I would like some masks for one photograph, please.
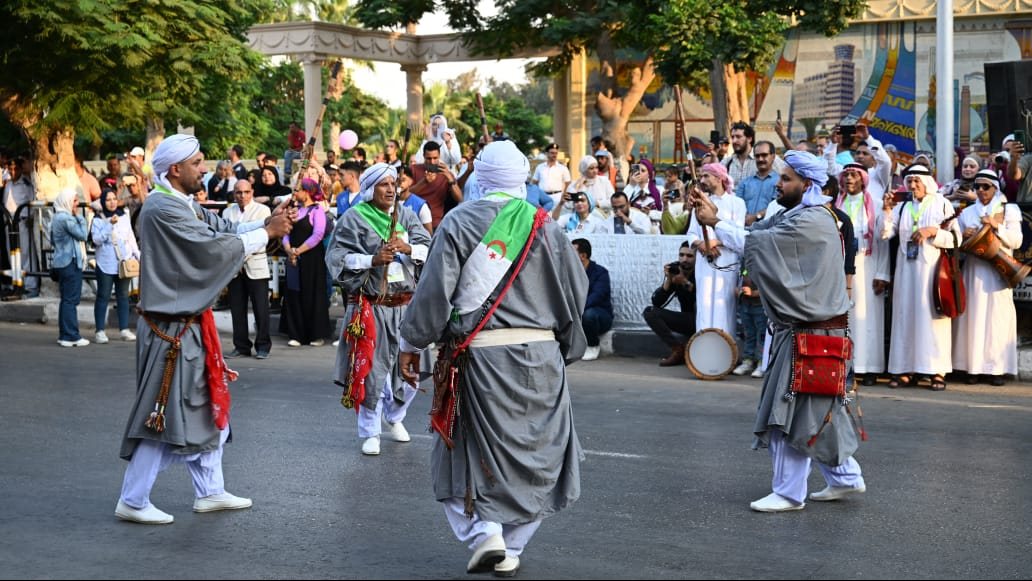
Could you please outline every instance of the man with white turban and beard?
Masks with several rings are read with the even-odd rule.
[[[358,413],[358,435],[363,441],[361,448],[363,454],[373,456],[380,454],[381,419],[386,422],[392,439],[398,442],[410,442],[410,437],[402,422],[417,390],[415,382],[403,382],[399,376],[398,358],[401,323],[416,284],[418,268],[427,257],[430,236],[414,212],[397,201],[396,181],[398,176],[395,168],[387,163],[377,163],[363,172],[360,178],[360,202],[337,221],[326,257],[328,272],[343,288],[348,300],[344,330],[338,348],[334,379],[344,390],[342,404]]]
[[[763,306],[774,329],[769,366],[765,374],[754,429],[754,448],[769,447],[773,465],[772,493],[749,506],[757,512],[778,512],[804,509],[812,459],[817,461],[828,487],[808,496],[811,501],[830,501],[866,491],[860,467],[852,457],[859,443],[843,399],[851,361],[847,351],[836,377],[841,393],[829,396],[802,392],[793,386],[793,369],[796,357],[797,335],[805,341],[825,337],[847,337],[849,301],[846,290],[842,245],[835,216],[824,204],[831,200],[820,193],[828,177],[824,161],[806,152],[789,151],[776,189],[779,203],[786,209],[747,228],[719,216],[717,206],[705,196],[693,195],[697,219],[701,225],[712,226],[721,243],[744,256],[746,269],[761,291]]]
[[[188,194],[201,190],[205,164],[197,138],[179,134],[166,138],[156,149],[152,163],[155,186],[140,210],[138,228],[142,253],[137,354],[137,395],[122,441],[121,457],[129,461],[115,513],[119,519],[146,524],[168,524],[174,518],[150,503],[150,493],[158,474],[172,463],[186,463],[195,488],[194,512],[207,512],[251,507],[251,499],[237,497],[225,491],[221,461],[224,443],[230,438],[230,396],[227,382],[237,377],[225,364],[211,306],[251,253],[265,248],[269,240],[289,233],[295,213],[281,207],[265,221],[231,223],[200,207]]]
[[[435,233],[425,269],[402,326],[401,367],[403,377],[414,383],[419,367],[419,352],[435,341],[440,349],[435,374],[435,391],[430,424],[436,433],[431,462],[434,491],[457,538],[474,550],[467,572],[493,571],[498,576],[513,576],[519,568],[519,556],[543,519],[571,505],[580,495],[579,463],[583,453],[575,432],[565,366],[583,355],[586,345],[581,323],[587,291],[587,276],[570,242],[544,211],[525,201],[528,160],[511,141],[489,143],[473,162],[484,198],[460,205],[446,216]]]

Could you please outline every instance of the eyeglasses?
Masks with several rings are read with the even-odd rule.
[[[997,187],[991,184],[981,183],[975,183],[974,188],[980,191],[988,191]]]

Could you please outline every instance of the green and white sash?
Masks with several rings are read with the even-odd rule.
[[[514,262],[520,256],[533,228],[534,220],[537,208],[526,201],[501,194],[491,194],[485,199],[500,200],[509,200],[494,219],[483,238],[463,266],[459,278],[454,301],[454,308],[461,316],[480,309],[505,276]]]

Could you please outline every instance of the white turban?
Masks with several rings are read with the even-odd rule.
[[[597,167],[598,163],[597,159],[593,156],[589,155],[585,155],[580,161],[578,167],[581,174],[583,174],[593,165]]]
[[[362,173],[360,177],[360,197],[362,201],[368,201],[372,200],[373,196],[374,187],[389,176],[397,179],[398,176],[397,171],[392,165],[381,162],[371,166]]]
[[[164,139],[156,149],[152,160],[153,174],[162,179],[172,165],[186,161],[201,151],[199,142],[194,136],[182,134],[176,134]]]
[[[487,144],[474,160],[474,169],[476,173],[477,183],[482,197],[488,194],[500,192],[522,199],[527,199],[526,182],[529,175],[529,163],[526,157],[513,142],[508,140],[494,142]]]

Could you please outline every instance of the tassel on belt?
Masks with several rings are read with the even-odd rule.
[[[168,315],[160,313],[145,312],[138,309],[138,312],[156,336],[169,343],[170,347],[166,355],[159,394],[155,402],[155,406],[145,423],[146,427],[158,433],[163,432],[165,428],[165,409],[167,405],[171,384],[175,371],[179,353],[181,348],[181,339],[198,317],[198,315]],[[159,321],[167,324],[178,322],[185,323],[178,334],[173,337],[163,332],[156,326],[155,321]]]

